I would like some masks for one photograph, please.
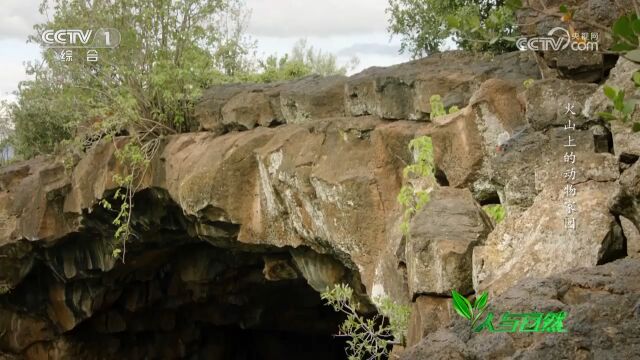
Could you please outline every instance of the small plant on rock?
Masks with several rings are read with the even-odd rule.
[[[110,201],[106,199],[102,199],[100,203],[103,208],[116,213],[115,219],[111,223],[116,226],[116,230],[114,234],[113,250],[112,255],[116,258],[121,258],[124,263],[126,252],[126,243],[134,234],[132,230],[132,226],[133,196],[140,188],[145,175],[149,167],[151,159],[155,156],[159,146],[159,137],[149,142],[142,144],[135,142],[129,142],[119,149],[114,142],[116,148],[115,155],[116,159],[124,166],[124,174],[117,174],[113,175],[113,182],[119,186],[112,199],[120,205],[115,209]]]
[[[625,92],[624,90],[609,86],[604,86],[603,90],[606,97],[612,101],[613,108],[611,112],[601,112],[597,114],[602,118],[609,121],[617,120],[625,123],[629,122],[638,102],[638,99],[633,99],[625,98]],[[633,75],[632,79],[636,88],[640,88],[640,71],[636,71]],[[640,131],[640,122],[633,122],[631,126],[634,132]]]
[[[430,107],[431,105],[430,119],[432,120],[438,117],[454,113],[459,111],[458,107],[454,105],[449,108],[448,113],[440,95],[435,94],[430,97]]]
[[[387,298],[376,298],[374,301],[382,315],[376,315],[370,318],[366,318],[356,312],[359,306],[353,295],[353,291],[347,284],[336,284],[333,289],[328,289],[321,294],[322,299],[337,312],[343,312],[348,318],[341,324],[339,336],[345,336],[351,338],[347,342],[346,352],[349,360],[376,359],[386,359],[389,354],[390,346],[395,344],[404,345],[407,332],[410,310],[407,306],[400,305]]]
[[[433,147],[431,138],[427,136],[422,136],[414,139],[409,143],[409,148],[413,154],[414,159],[414,163],[407,165],[403,171],[403,176],[406,182],[401,189],[397,199],[404,209],[401,227],[402,232],[407,236],[409,232],[409,221],[414,214],[428,203],[430,195],[436,184],[434,175],[435,171],[435,166],[433,156]]]
[[[483,206],[483,210],[494,220],[496,224],[499,223],[504,220],[504,219],[506,215],[506,211],[504,207],[500,204],[489,204],[491,205],[487,205]]]

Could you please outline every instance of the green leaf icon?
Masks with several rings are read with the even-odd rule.
[[[473,307],[476,311],[480,311],[484,309],[484,308],[487,304],[488,298],[488,292],[484,291],[475,301]]]
[[[469,320],[473,319],[472,318],[472,307],[469,301],[463,296],[454,290],[452,290],[452,295],[454,308],[459,315]]]

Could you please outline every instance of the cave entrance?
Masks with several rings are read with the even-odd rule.
[[[291,249],[241,244],[232,239],[237,228],[230,224],[216,224],[222,235],[205,240],[189,235],[187,219],[179,208],[168,201],[157,201],[165,196],[151,191],[135,197],[138,215],[135,219],[136,239],[128,244],[126,263],[112,260],[106,235],[110,233],[109,214],[97,208],[87,217],[86,230],[56,243],[53,247],[41,249],[39,259],[31,272],[6,300],[9,306],[26,306],[23,310],[46,319],[51,325],[54,334],[49,341],[39,341],[23,351],[27,358],[63,358],[86,359],[217,359],[225,360],[345,359],[344,339],[334,336],[344,318],[323,303],[318,293],[310,286],[296,266]]]
[[[126,276],[115,273],[113,278],[106,280],[118,295],[67,335],[101,352],[106,350],[103,344],[111,344],[114,357],[122,359],[227,359],[239,360],[278,359],[344,359],[344,343],[334,337],[342,318],[330,308],[323,305],[317,292],[295,273],[287,253],[258,251],[252,252],[216,248],[207,244],[195,244],[172,249],[158,250],[148,256],[131,257],[133,271],[122,269]],[[265,264],[271,267],[272,274],[265,274]]]

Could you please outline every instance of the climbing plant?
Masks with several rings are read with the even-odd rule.
[[[353,291],[347,284],[337,284],[333,288],[329,288],[321,294],[322,299],[337,312],[344,313],[348,317],[340,326],[340,332],[338,336],[348,337],[346,352],[349,360],[376,359],[385,359],[389,356],[390,345],[405,345],[410,313],[409,307],[400,305],[385,297],[373,299],[381,313],[371,317],[367,318],[359,314],[357,310],[360,306],[353,295]]]
[[[404,184],[401,188],[397,198],[397,200],[403,208],[401,227],[403,234],[409,235],[409,222],[412,216],[429,202],[431,191],[436,187],[435,174],[435,165],[433,155],[433,147],[431,138],[427,136],[421,136],[414,139],[409,142],[409,149],[413,155],[413,162],[405,167],[403,171]],[[459,111],[458,106],[453,106],[447,111],[440,96],[436,94],[430,97],[430,103],[431,107],[430,118],[432,119]]]
[[[443,116],[447,114],[451,114],[459,111],[459,108],[455,105],[449,108],[448,113],[440,95],[435,94],[430,97],[430,108],[431,106],[430,119],[432,120],[438,117]]]
[[[397,200],[404,208],[401,226],[401,230],[405,235],[409,235],[409,221],[414,214],[428,203],[431,192],[435,186],[433,151],[433,147],[431,138],[427,136],[421,136],[410,141],[409,148],[414,157],[414,162],[406,166],[403,171],[403,176],[405,183],[401,188]]]
[[[112,223],[116,228],[114,235],[113,248],[112,255],[117,258],[121,257],[122,261],[125,262],[126,252],[126,243],[134,234],[131,223],[133,207],[133,196],[139,190],[142,185],[151,160],[155,155],[159,147],[160,138],[155,138],[151,140],[143,143],[136,141],[129,141],[123,146],[119,148],[115,142],[112,144],[116,147],[115,156],[123,168],[122,173],[116,173],[113,177],[113,181],[118,187],[112,198],[113,204],[108,199],[102,199],[100,203],[106,210],[113,211],[115,216]]]

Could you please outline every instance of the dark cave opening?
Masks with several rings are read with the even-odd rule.
[[[2,299],[5,306],[46,319],[52,330],[51,341],[35,343],[25,350],[26,358],[41,358],[42,354],[63,354],[80,359],[195,359],[247,360],[292,359],[345,359],[345,339],[335,336],[344,317],[323,303],[318,293],[307,283],[292,257],[291,249],[239,244],[233,237],[237,227],[227,223],[218,225],[221,234],[228,232],[230,236],[207,239],[195,237],[189,227],[192,220],[185,217],[180,209],[161,193],[151,190],[136,196],[135,229],[139,240],[128,245],[126,262],[114,261],[111,255],[109,216],[104,209],[96,208],[88,218],[84,230],[48,248],[42,247],[32,270],[19,286]]]

